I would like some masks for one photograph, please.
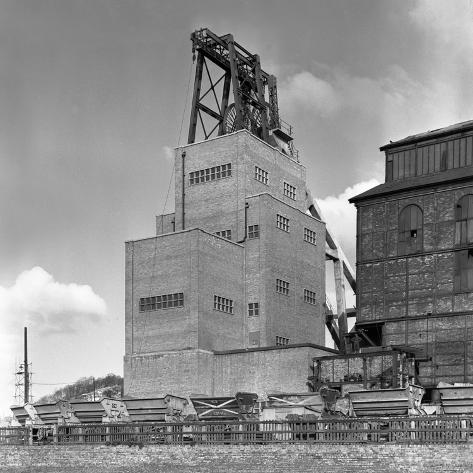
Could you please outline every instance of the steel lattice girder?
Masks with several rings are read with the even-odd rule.
[[[229,34],[219,37],[207,29],[200,29],[191,34],[191,40],[193,44],[193,52],[197,52],[197,60],[188,139],[188,144],[195,141],[197,125],[199,121],[206,140],[218,128],[218,136],[225,133],[224,125],[225,113],[228,107],[231,87],[233,93],[235,113],[234,122],[234,131],[245,128],[250,119],[255,120],[256,114],[260,120],[261,138],[267,141],[269,134],[269,128],[279,128],[280,124],[277,99],[277,91],[276,78],[261,69],[259,56],[252,54],[233,40],[233,36]],[[213,78],[205,60],[209,60],[224,71],[222,76],[217,79]],[[216,124],[210,131],[206,130],[202,117],[203,113],[215,120]],[[216,105],[213,109],[201,102],[210,92],[214,96]],[[201,91],[203,73],[205,69],[210,86],[202,95]],[[217,98],[216,86],[224,79],[221,101]],[[269,104],[265,99],[266,86],[268,88]],[[250,108],[257,112],[250,115]]]

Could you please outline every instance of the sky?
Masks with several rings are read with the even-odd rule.
[[[173,211],[173,190],[167,195],[172,172],[171,149],[186,142],[189,118],[188,87],[193,75],[190,32],[206,26],[218,35],[232,33],[238,42],[261,57],[262,69],[277,76],[280,109],[283,119],[293,125],[301,162],[306,166],[308,186],[322,209],[327,222],[354,266],[355,260],[355,209],[346,200],[384,180],[382,145],[405,136],[473,118],[473,4],[468,0],[202,0],[0,0],[0,416],[9,414],[8,406],[14,403],[14,373],[22,357],[22,327],[28,325],[34,399],[83,376],[100,376],[111,372],[122,374],[124,347],[124,241],[153,236],[155,215]]]

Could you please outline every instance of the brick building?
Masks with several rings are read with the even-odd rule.
[[[407,346],[419,348],[419,357],[424,360],[419,365],[419,382],[426,387],[433,387],[439,382],[473,382],[473,120],[413,136],[383,146],[386,163],[386,178],[384,183],[351,199],[357,208],[357,328],[363,329],[375,344]]]
[[[311,358],[331,351],[324,348],[325,254],[325,223],[307,213],[310,204],[305,179],[305,168],[297,160],[244,130],[236,132],[178,148],[175,155],[175,213],[156,217],[156,237],[126,243],[126,314],[125,393],[133,395],[201,393],[211,395],[233,394],[238,390],[305,390]]]

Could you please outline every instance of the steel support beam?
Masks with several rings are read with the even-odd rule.
[[[243,106],[241,98],[241,91],[239,86],[238,75],[238,71],[237,56],[236,54],[234,40],[232,35],[228,35],[229,37],[228,45],[230,68],[230,72],[232,85],[233,89],[234,103],[236,115],[235,122],[235,130],[239,130],[243,128]]]
[[[193,97],[192,101],[190,121],[188,139],[188,143],[194,143],[195,139],[198,116],[198,109],[197,104],[199,104],[202,79],[203,68],[204,64],[204,57],[202,51],[199,50],[197,54],[197,59],[195,76]]]
[[[222,92],[221,107],[220,106],[222,115],[224,115],[226,110],[228,106],[230,90],[231,82],[231,75],[228,70],[225,74],[224,83]],[[218,135],[220,136],[224,134],[224,120],[222,120],[219,126]]]
[[[343,277],[343,265],[341,259],[336,259],[338,260],[334,260],[334,269],[335,287],[339,330],[340,348],[341,352],[346,352],[345,336],[348,332],[347,318],[346,313],[345,288]]]
[[[260,59],[259,55],[254,55],[255,63],[255,76],[257,92],[258,100],[261,104],[265,103],[264,90],[261,73]],[[262,137],[263,140],[267,141],[269,137],[268,127],[268,123],[266,109],[260,109],[261,115]]]

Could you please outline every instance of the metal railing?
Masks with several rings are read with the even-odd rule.
[[[27,445],[29,442],[31,434],[30,428],[26,427],[0,427],[0,445]]]
[[[251,421],[171,423],[139,423],[54,425],[56,426],[6,428],[0,429],[0,445],[27,445],[53,443],[58,444],[102,444],[117,445],[121,444],[134,445],[159,444],[262,444],[279,443],[454,443],[473,441],[473,417],[467,416],[424,416],[405,418],[327,419],[312,421]]]

